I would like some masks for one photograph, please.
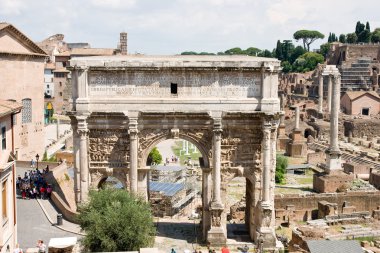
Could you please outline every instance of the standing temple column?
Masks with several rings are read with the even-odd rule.
[[[332,95],[332,76],[330,73],[328,76],[328,96],[327,100],[328,104],[327,112],[330,113],[331,111]]]
[[[300,118],[300,110],[299,106],[296,106],[295,109],[295,129],[298,130],[299,130]]]
[[[138,139],[137,118],[132,117],[134,118],[129,118],[129,125],[130,147],[130,167],[129,172],[130,188],[130,192],[133,193],[137,193],[138,189]]]
[[[222,131],[221,118],[216,118],[218,119],[214,119],[213,141],[213,188],[212,205],[215,206],[215,205],[220,206],[222,205],[221,196],[221,145]]]
[[[211,169],[209,168],[202,168],[202,211],[203,209],[202,218],[202,233],[203,239],[207,239],[207,232],[210,228],[211,226],[210,215],[209,206],[211,199]]]
[[[80,168],[80,199],[82,203],[87,201],[88,197],[89,185],[89,178],[88,157],[88,132],[87,121],[87,117],[78,117],[78,133],[80,138],[79,139],[79,146]]]
[[[340,98],[340,86],[341,78],[339,72],[335,73],[333,77],[334,82],[333,85],[334,91],[333,89],[332,104],[330,118],[330,146],[328,150],[329,154],[328,165],[329,172],[336,170],[341,170],[340,153],[339,145],[338,140],[339,126],[338,122],[339,120]]]
[[[323,77],[321,72],[319,75],[319,82],[318,93],[319,97],[318,104],[318,111],[319,113],[323,113]]]
[[[270,202],[270,183],[271,151],[271,127],[272,127],[270,123],[266,122],[265,122],[263,126],[263,196],[262,201],[266,203]]]

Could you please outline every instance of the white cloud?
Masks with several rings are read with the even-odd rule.
[[[0,13],[4,21],[11,22],[22,31],[33,39],[39,41],[55,33],[64,33],[68,42],[88,42],[94,47],[116,47],[119,32],[124,31],[128,32],[128,45],[131,52],[135,51],[156,54],[174,54],[187,50],[216,52],[238,46],[244,48],[252,46],[264,49],[271,49],[275,47],[277,40],[291,39],[294,32],[300,29],[309,29],[318,30],[326,35],[330,32],[341,33],[348,33],[354,30],[356,21],[370,21],[372,29],[380,25],[380,18],[372,0],[361,0],[360,2],[352,0],[319,0],[318,2],[301,0],[141,0],[57,0],[53,2],[44,0],[0,0]],[[314,45],[319,46],[317,41]]]
[[[90,3],[96,7],[98,7],[110,9],[118,9],[120,10],[127,9],[135,5],[136,4],[136,0],[91,0]]]
[[[21,11],[25,9],[25,6],[22,0],[0,0],[0,14],[7,15],[18,15],[22,12]]]

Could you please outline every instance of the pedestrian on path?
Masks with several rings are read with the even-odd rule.
[[[38,240],[37,243],[38,253],[46,253],[46,246],[43,242],[43,240]]]
[[[22,249],[20,248],[18,243],[17,243],[13,252],[14,253],[23,253]]]
[[[222,253],[230,253],[230,251],[226,245],[222,247],[221,252]]]
[[[173,247],[171,250],[171,253],[176,253],[176,252]]]

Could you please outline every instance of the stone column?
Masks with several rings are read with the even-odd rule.
[[[212,206],[217,207],[215,206],[222,207],[221,194],[221,145],[222,131],[221,118],[216,118],[218,119],[214,119],[213,141],[213,187]]]
[[[262,145],[263,149],[263,181],[262,179],[263,185],[263,194],[262,201],[265,202],[269,202],[270,200],[270,183],[271,151],[271,139],[270,141],[271,133],[271,124],[267,122],[266,121],[263,125],[263,141]]]
[[[328,76],[328,95],[327,99],[328,105],[327,112],[330,113],[331,111],[332,95],[332,76],[330,73]]]
[[[319,97],[318,104],[318,111],[319,113],[323,113],[323,77],[321,72],[319,75],[319,82],[318,93]]]
[[[263,130],[263,140],[262,144],[263,156],[263,176],[262,180],[263,184],[262,191],[262,198],[260,208],[260,224],[258,230],[257,243],[265,249],[276,248],[276,237],[274,229],[272,225],[274,223],[273,219],[274,215],[274,200],[271,196],[271,192],[270,188],[271,184],[271,180],[272,152],[271,137],[272,125],[269,121],[265,121],[262,128]]]
[[[138,131],[137,127],[138,123],[137,121],[137,117],[130,117],[129,120],[129,125],[130,147],[130,153],[129,170],[130,192],[132,193],[137,193],[138,189]]]
[[[213,117],[214,122],[213,137],[213,186],[212,199],[211,204],[209,209],[211,216],[211,227],[207,235],[207,241],[212,245],[218,245],[225,244],[227,239],[226,235],[225,226],[225,222],[222,218],[223,216],[224,206],[221,200],[221,150],[222,128],[222,121],[221,114],[217,117]]]
[[[296,106],[295,109],[295,130],[299,130],[300,120],[300,110],[299,106]]]
[[[211,169],[209,168],[203,168],[202,171],[202,207],[203,211],[202,216],[202,236],[205,241],[207,238],[207,231],[210,229],[211,225],[211,218],[209,208],[210,203],[211,199]]]
[[[78,123],[78,133],[80,138],[79,141],[79,146],[80,168],[80,199],[81,203],[86,202],[88,198],[89,184],[89,179],[88,156],[88,136],[87,117],[77,117]]]
[[[278,121],[274,121],[272,122],[271,135],[271,159],[270,178],[270,197],[269,195],[270,201],[272,206],[274,206],[275,186],[275,175],[276,161],[276,157],[277,151],[276,153],[277,147],[277,133]],[[271,226],[275,226],[275,212],[273,212],[272,215]]]
[[[75,199],[76,203],[80,203],[81,200],[80,195],[80,181],[81,183],[80,176],[80,156],[79,151],[80,141],[80,137],[78,133],[78,129],[76,119],[72,118],[71,120],[71,124],[73,132],[73,146],[74,166],[74,187]]]
[[[339,123],[340,97],[340,86],[341,78],[339,73],[334,73],[333,80],[334,80],[333,85],[334,91],[333,89],[332,104],[330,118],[330,146],[328,150],[329,154],[328,163],[329,173],[335,170],[341,170],[340,152],[338,140],[339,127]]]

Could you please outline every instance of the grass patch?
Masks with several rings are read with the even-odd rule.
[[[297,183],[300,184],[312,184],[313,182],[313,178],[306,177],[304,178],[296,178]]]
[[[203,156],[202,155],[198,149],[196,153],[194,153],[194,150],[189,147],[189,155],[185,155],[182,147],[183,143],[183,141],[176,141],[174,146],[172,146],[173,153],[179,158],[181,166],[182,164],[183,166],[188,159],[190,156],[190,158],[193,162],[194,165],[194,163],[198,164],[199,162],[199,158]],[[189,145],[190,147],[190,142]]]

